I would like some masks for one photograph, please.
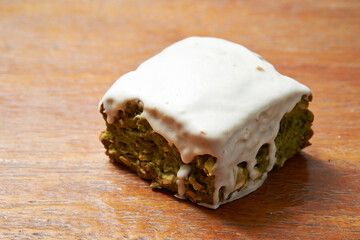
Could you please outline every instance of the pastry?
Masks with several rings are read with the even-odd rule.
[[[190,37],[173,44],[140,65],[137,69],[122,76],[106,93],[100,103],[100,111],[106,123],[106,129],[101,133],[100,138],[111,161],[124,164],[137,173],[140,177],[150,180],[152,188],[165,188],[176,193],[176,197],[188,199],[205,207],[216,208],[221,204],[235,200],[257,189],[265,180],[268,172],[276,166],[281,167],[286,160],[308,145],[313,132],[311,126],[314,116],[307,108],[312,97],[310,89],[302,84],[277,72],[273,66],[257,54],[238,44],[212,37]]]

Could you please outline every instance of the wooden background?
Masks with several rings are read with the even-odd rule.
[[[360,239],[360,30],[360,1],[356,0],[230,1],[166,1],[129,0],[83,1],[34,1],[0,0],[0,238],[11,239],[320,239]],[[140,63],[174,42],[191,35],[220,37],[242,44],[259,53],[280,71],[308,85],[313,91],[314,98],[311,107],[315,115],[313,144],[288,162],[283,168],[272,172],[263,187],[249,196],[214,210],[207,209],[177,199],[163,191],[152,191],[146,182],[124,168],[110,163],[97,136],[105,125],[98,111],[98,103],[104,93],[119,76],[137,67]]]

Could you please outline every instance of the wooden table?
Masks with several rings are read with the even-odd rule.
[[[110,0],[104,1],[18,1],[2,0],[0,7],[0,238],[13,239],[254,239],[360,239],[360,13],[360,2],[356,0],[230,1],[145,1]],[[242,44],[259,53],[281,72],[302,82],[312,88],[314,97],[311,108],[315,115],[313,144],[287,162],[283,168],[270,173],[266,183],[257,191],[237,201],[212,210],[179,200],[166,192],[150,190],[149,184],[124,168],[110,163],[97,136],[105,125],[98,111],[98,103],[104,93],[119,76],[137,67],[140,63],[172,43],[191,35],[220,37]]]

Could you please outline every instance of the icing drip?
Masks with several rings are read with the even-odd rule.
[[[250,181],[248,185],[245,189],[241,191],[237,191],[232,194],[231,198],[223,202],[218,202],[214,204],[200,203],[197,204],[199,205],[214,209],[218,208],[221,204],[223,204],[234,201],[235,200],[247,195],[248,194],[257,190],[263,183],[267,177],[267,172],[265,172],[262,177],[262,178],[255,182],[256,181],[250,180]]]
[[[185,164],[189,164],[196,155],[209,154],[217,158],[213,171],[215,178],[215,192],[213,198],[214,204],[208,207],[217,207],[219,203],[219,189],[224,186],[224,200],[235,190],[239,163],[246,162],[250,178],[249,186],[242,191],[233,193],[229,202],[255,190],[260,186],[266,177],[266,173],[258,180],[260,174],[256,168],[256,154],[263,144],[269,144],[269,164],[266,170],[270,172],[276,161],[275,155],[276,149],[274,141],[279,129],[279,123],[286,112],[290,112],[303,95],[310,95],[310,89],[290,78],[279,74],[272,65],[253,52],[242,46],[228,41],[215,38],[190,37],[172,45],[140,65],[137,70],[123,75],[107,92],[100,103],[104,107],[108,123],[112,124],[119,110],[123,110],[127,101],[138,99],[144,104],[144,110],[140,117],[146,118],[154,130],[162,135],[171,143],[176,145]],[[178,195],[183,196],[184,186],[183,181],[187,176],[189,169],[189,165],[183,165],[178,172]]]
[[[271,171],[273,167],[276,162],[276,158],[275,156],[276,152],[276,148],[275,141],[272,141],[269,146],[269,164],[266,170],[267,171]]]
[[[183,164],[180,168],[178,172],[177,173],[177,178],[178,178],[176,182],[178,186],[178,192],[177,197],[182,198],[184,198],[185,190],[184,180],[187,179],[188,175],[189,174],[191,170],[191,166],[189,165]]]

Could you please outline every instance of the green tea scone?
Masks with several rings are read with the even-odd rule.
[[[122,76],[106,93],[100,103],[100,110],[106,122],[106,130],[101,133],[100,138],[106,149],[106,153],[112,161],[126,165],[141,177],[150,180],[152,188],[165,188],[177,193],[176,196],[188,199],[205,207],[216,208],[221,204],[235,200],[257,189],[264,181],[274,166],[282,166],[286,160],[308,145],[313,133],[311,129],[313,115],[308,109],[308,104],[311,99],[310,89],[296,81],[278,73],[270,63],[241,45],[220,39],[207,37],[191,37],[171,45],[160,53],[141,64],[137,69]]]

